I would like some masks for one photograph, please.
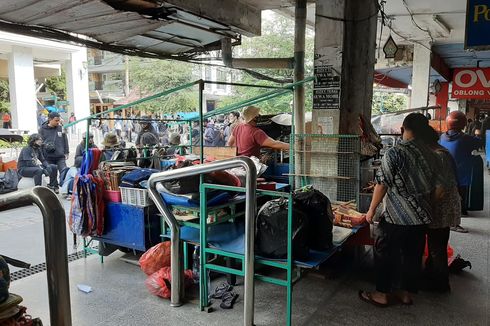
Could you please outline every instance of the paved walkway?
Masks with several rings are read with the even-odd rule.
[[[366,254],[364,263],[355,266],[349,259],[335,261],[334,278],[326,279],[310,274],[299,282],[294,289],[293,325],[300,325],[490,325],[490,286],[489,282],[490,262],[490,177],[486,174],[485,211],[472,213],[470,217],[463,219],[463,226],[470,230],[468,234],[451,233],[451,244],[456,252],[472,262],[473,269],[451,277],[452,293],[447,295],[420,293],[412,307],[396,306],[380,310],[357,299],[358,289],[374,289],[372,270],[369,263],[370,251]],[[138,267],[121,261],[122,253],[117,252],[107,258],[102,265],[96,255],[69,263],[70,284],[73,324],[77,326],[140,325],[236,325],[242,323],[243,313],[242,297],[231,311],[224,311],[215,303],[216,311],[209,313],[200,312],[195,304],[187,304],[179,308],[171,308],[168,301],[150,295],[144,285],[145,277]],[[44,261],[41,217],[34,206],[0,213],[0,252],[35,263]],[[283,325],[285,320],[285,290],[277,286],[256,282],[255,320],[257,325]],[[33,316],[40,316],[47,325],[49,324],[48,300],[46,284],[46,272],[12,282],[11,291],[24,296],[24,302]],[[92,286],[94,291],[88,294],[78,291],[76,285],[81,283]],[[235,290],[242,296],[243,287],[238,285]],[[72,251],[70,239],[68,249]]]

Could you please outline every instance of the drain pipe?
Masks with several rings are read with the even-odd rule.
[[[293,69],[294,65],[294,58],[233,58],[232,53],[232,47],[230,38],[221,39],[222,58],[223,64],[227,67],[231,68],[248,69],[260,68],[281,69]]]
[[[306,17],[307,11],[306,6],[307,0],[297,0],[295,8],[295,28],[294,51],[294,58],[295,62],[294,69],[294,83],[304,79],[305,69],[304,65],[305,57],[305,45]],[[294,134],[305,134],[305,89],[303,84],[295,86],[294,91],[294,99],[293,103],[294,109]],[[292,154],[298,159],[295,165],[295,174],[299,175],[303,173],[302,168],[304,161],[303,153],[304,155],[304,139],[300,137],[301,138],[296,139],[293,134],[294,138],[290,140],[295,143],[294,148],[300,150],[300,152]],[[300,177],[295,178],[296,187],[300,187]]]
[[[20,207],[28,206],[34,204],[38,206],[43,216],[44,234],[47,274],[50,317],[50,323],[54,326],[72,326],[67,255],[66,228],[65,211],[57,196],[52,191],[47,188],[38,186],[28,190],[18,191],[0,196],[0,211],[4,211]]]

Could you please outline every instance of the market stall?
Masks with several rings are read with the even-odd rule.
[[[188,246],[199,247],[200,310],[208,308],[208,277],[210,271],[245,277],[245,323],[253,324],[253,285],[255,279],[287,287],[287,324],[291,324],[293,283],[301,277],[303,270],[317,267],[339,251],[349,238],[364,227],[363,215],[356,211],[359,202],[360,138],[354,135],[324,135],[296,134],[292,125],[288,134],[280,136],[289,140],[290,151],[269,155],[266,165],[253,158],[226,158],[232,156],[235,149],[205,147],[201,131],[199,146],[188,146],[186,155],[170,157],[141,155],[99,165],[100,150],[86,148],[84,163],[75,183],[70,226],[74,232],[84,237],[85,248],[89,250],[90,241],[97,240],[102,243],[133,250],[144,251],[157,242],[171,239],[171,304],[176,307],[183,303],[184,273],[189,261]],[[290,94],[295,87],[313,80],[310,78],[284,87],[275,87],[262,95],[209,112],[190,117],[186,122],[198,121],[202,131],[204,120],[220,114],[226,114],[244,107]],[[127,105],[132,106],[198,84],[201,109],[204,85],[211,82],[200,80]],[[255,263],[285,272],[284,278],[256,274]],[[262,226],[274,220],[283,222],[276,223],[280,236],[276,242],[268,242],[267,228]],[[153,170],[137,167],[137,160],[155,158],[160,164],[152,165]],[[100,118],[100,113],[75,122],[87,121],[87,129],[92,119]],[[296,156],[303,156],[298,169],[295,165]],[[211,256],[224,258],[211,260]]]

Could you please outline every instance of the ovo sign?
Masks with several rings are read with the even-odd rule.
[[[469,99],[490,99],[490,68],[458,68],[454,70],[452,88],[452,98]]]

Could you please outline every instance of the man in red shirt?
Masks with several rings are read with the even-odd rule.
[[[260,157],[260,151],[261,147],[264,147],[281,150],[289,150],[289,144],[275,140],[270,137],[262,130],[256,127],[256,123],[257,119],[260,114],[260,108],[253,106],[248,106],[243,113],[243,118],[245,123],[237,125],[234,129],[228,141],[228,146],[237,146],[237,156],[251,156]]]

